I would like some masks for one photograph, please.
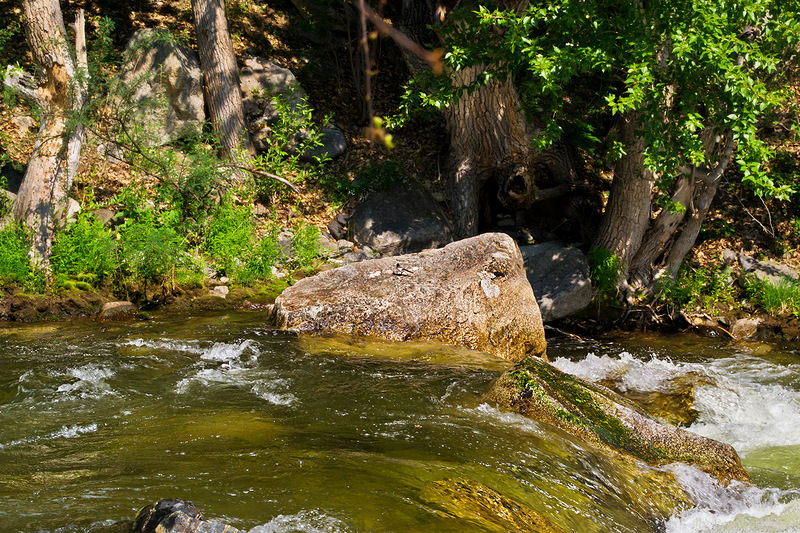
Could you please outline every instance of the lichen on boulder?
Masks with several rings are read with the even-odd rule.
[[[517,364],[514,369],[506,372],[490,386],[486,396],[501,407],[549,424],[589,442],[629,455],[656,466],[677,463],[689,464],[715,477],[724,485],[733,480],[750,483],[750,476],[742,466],[739,457],[731,446],[673,426],[663,424],[648,415],[637,406],[603,386],[589,383],[561,371],[543,360],[528,358]]]

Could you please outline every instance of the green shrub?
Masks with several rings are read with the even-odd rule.
[[[100,282],[112,275],[118,266],[116,252],[116,243],[111,231],[104,226],[93,214],[81,212],[69,226],[57,234],[52,250],[51,263],[54,276],[63,275],[70,277],[75,277],[84,274],[91,274],[94,282]]]
[[[239,270],[240,271],[251,254],[255,244],[255,230],[252,215],[252,209],[246,206],[234,206],[231,201],[226,201],[216,209],[211,217],[206,230],[205,240],[202,245],[203,249],[208,255],[215,268],[223,274],[234,278]]]
[[[293,267],[300,269],[304,269],[313,268],[318,263],[320,256],[320,230],[311,224],[301,223],[295,230],[292,240],[292,249],[290,262]]]
[[[736,291],[731,283],[730,270],[712,267],[696,268],[684,262],[674,283],[663,284],[659,288],[656,300],[660,303],[684,309],[701,310],[713,315],[718,311],[718,307],[722,305],[730,305],[734,303]]]
[[[130,221],[119,229],[121,244],[121,262],[128,274],[129,278],[147,283],[164,285],[168,280],[174,280],[175,270],[182,267],[191,268],[191,264],[180,236],[174,229],[168,226],[159,226],[152,215],[139,221]]]
[[[612,297],[617,291],[617,285],[621,276],[623,267],[621,259],[616,256],[606,249],[596,248],[592,248],[588,254],[588,258],[590,266],[590,277],[593,288],[599,297]]]
[[[28,254],[29,250],[28,233],[22,226],[9,225],[0,231],[0,284],[16,284],[34,287],[40,286],[42,282],[41,274],[31,264]]]
[[[278,243],[278,226],[272,225],[261,237],[253,249],[242,268],[238,273],[238,277],[237,281],[244,284],[251,284],[257,281],[263,281],[273,278],[273,269],[278,263],[282,257],[283,253],[281,248]]]
[[[269,135],[268,146],[254,161],[255,168],[265,173],[277,175],[294,182],[300,182],[317,173],[326,160],[326,157],[317,157],[315,161],[310,163],[300,161],[300,156],[307,150],[322,146],[322,133],[312,120],[312,110],[305,101],[300,99],[298,88],[293,88],[288,96],[276,96],[272,98],[277,117],[274,123],[269,123]],[[255,174],[256,195],[265,200],[270,200],[286,190],[286,186],[265,174]],[[327,122],[330,117],[324,117],[323,123]]]
[[[800,318],[800,282],[786,279],[781,279],[776,285],[765,280],[760,280],[753,276],[747,279],[745,286],[745,291],[750,300],[754,305],[763,309],[767,312],[774,315],[782,315],[787,313],[791,313],[796,317]]]

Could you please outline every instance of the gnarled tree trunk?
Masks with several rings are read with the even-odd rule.
[[[88,77],[83,10],[77,13],[75,27],[76,39],[75,43],[76,59],[71,56],[60,6],[57,0],[24,0],[23,5],[26,21],[26,37],[33,56],[45,74],[44,84],[34,88],[29,74],[10,71],[5,81],[33,104],[40,112],[40,128],[30,161],[12,209],[15,220],[20,221],[32,231],[34,263],[48,270],[54,230],[64,224],[68,203],[68,196],[79,161],[84,129],[80,123],[70,124],[70,115],[81,111],[86,101],[86,85]]]
[[[239,163],[246,163],[255,153],[248,131],[244,115],[240,83],[234,50],[227,23],[224,0],[192,0],[191,4],[194,16],[200,62],[204,80],[204,93],[213,125],[222,143],[223,155],[243,160]]]

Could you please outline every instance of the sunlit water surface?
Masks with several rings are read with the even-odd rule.
[[[486,508],[457,501],[440,488],[456,479],[544,517],[565,531],[597,532],[800,531],[800,354],[795,347],[691,338],[631,337],[602,342],[550,339],[549,355],[558,367],[586,379],[601,382],[635,398],[692,390],[693,431],[734,445],[757,485],[720,487],[699,471],[683,466],[670,467],[695,505],[668,510],[658,503],[670,489],[657,481],[660,472],[585,445],[558,431],[515,414],[502,412],[482,398],[488,384],[510,366],[484,354],[423,344],[368,343],[351,339],[296,336],[272,330],[257,312],[158,318],[149,321],[110,326],[89,322],[0,326],[0,531],[119,532],[141,507],[158,499],[178,497],[194,501],[206,515],[252,533],[283,532],[419,531],[436,532],[507,531],[510,523],[485,512]]]

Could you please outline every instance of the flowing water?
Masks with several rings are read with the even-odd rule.
[[[252,533],[285,532],[469,532],[523,529],[514,517],[536,513],[567,532],[800,531],[800,352],[794,347],[690,338],[636,337],[597,342],[551,339],[549,353],[556,366],[587,379],[602,382],[642,402],[665,419],[683,416],[691,430],[734,445],[756,484],[721,487],[691,467],[676,465],[657,470],[586,445],[558,431],[515,414],[502,412],[482,399],[483,390],[509,365],[484,354],[424,344],[373,343],[338,337],[299,337],[269,328],[259,313],[231,313],[190,317],[158,317],[149,321],[118,325],[84,322],[29,325],[0,324],[0,532],[119,532],[142,506],[165,497],[191,499],[206,515]],[[694,504],[679,503],[673,475]]]

